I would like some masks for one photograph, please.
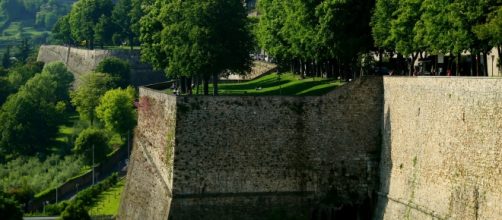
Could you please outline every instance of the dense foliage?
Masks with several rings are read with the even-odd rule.
[[[114,44],[120,45],[127,41],[131,47],[139,43],[135,40],[139,33],[139,21],[143,14],[142,5],[144,0],[118,0],[115,5],[111,0],[78,0],[72,7],[70,12],[66,15],[59,18],[55,23],[53,31],[54,39],[66,44],[71,44],[75,43],[84,45],[92,50],[97,42],[101,46]]]
[[[128,62],[118,58],[114,57],[108,57],[110,58],[106,58],[99,63],[95,70],[95,72],[106,73],[113,77],[115,82],[115,85],[120,87],[122,88],[126,88],[130,83],[129,84],[130,75],[131,71],[130,70],[129,63]]]
[[[146,8],[146,15],[142,17],[140,38],[142,45],[142,58],[152,64],[157,68],[163,69],[168,76],[174,78],[183,78],[204,80],[204,94],[208,94],[208,82],[211,76],[215,95],[218,90],[217,84],[219,76],[227,71],[238,73],[244,73],[248,71],[251,65],[251,59],[249,54],[253,46],[246,12],[240,1],[229,0],[181,1],[170,1],[158,0]],[[186,85],[190,86],[189,80],[184,80],[181,85],[183,91]]]
[[[64,117],[64,113],[66,106],[64,98],[68,96],[69,88],[73,79],[73,75],[67,71],[62,63],[53,63],[45,66],[41,73],[36,75],[30,79],[20,88],[18,92],[10,96],[0,109],[0,121],[4,122],[0,126],[0,149],[2,154],[19,155],[33,155],[37,153],[46,151],[43,147],[48,145],[57,133],[59,125]]]
[[[479,67],[480,63],[487,63],[486,56],[494,46],[498,48],[500,55],[501,39],[500,13],[502,6],[502,2],[498,0],[455,0],[451,1],[445,0],[426,0],[422,1],[412,0],[377,0],[372,20],[373,36],[375,41],[375,45],[388,52],[392,53],[396,52],[406,57],[410,57],[408,71],[412,72],[412,65],[419,55],[428,54],[436,55],[441,54],[449,54],[455,56],[459,59],[462,52],[469,51]],[[483,70],[471,70],[471,72],[482,72],[482,75],[487,75],[486,64]],[[456,60],[456,70],[460,72],[459,64],[460,60]],[[483,58],[484,62],[480,62]]]
[[[0,190],[0,219],[5,220],[21,220],[23,215],[18,203],[12,198],[5,194]]]
[[[362,54],[369,52],[372,46],[369,23],[373,6],[373,1],[366,0],[364,1],[354,0],[340,1],[336,0],[316,1],[310,1],[295,0],[291,1],[271,0],[260,0],[258,6],[260,15],[256,33],[259,44],[264,49],[282,65],[290,65],[291,69],[302,76],[326,74],[333,77],[336,71],[339,76],[343,72],[353,72],[358,63],[358,57]]]
[[[90,122],[91,126],[94,124],[95,114],[95,108],[99,105],[99,101],[102,96],[108,90],[114,88],[114,80],[109,74],[99,73],[90,73],[84,75],[80,78],[81,82],[79,86],[71,94],[71,100],[72,104],[76,107],[77,112],[80,114],[80,118]]]
[[[104,124],[107,129],[111,131],[116,132],[120,134],[125,134],[130,131],[135,127],[136,123],[136,111],[134,107],[135,91],[131,86],[126,89],[116,89],[107,91],[103,96],[100,101],[99,105],[96,109],[97,116]]]
[[[109,139],[105,131],[99,129],[93,128],[87,128],[80,133],[75,142],[74,151],[80,155],[83,155],[84,159],[87,164],[98,163],[104,160],[107,154],[111,151],[108,145]]]
[[[76,200],[68,205],[62,213],[59,219],[62,220],[91,220],[91,218],[83,205],[83,202],[80,200]]]

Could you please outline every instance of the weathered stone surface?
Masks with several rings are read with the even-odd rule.
[[[138,213],[146,214],[141,219],[148,219],[167,214],[164,208],[170,206],[169,215],[171,219],[257,219],[272,215],[279,209],[290,215],[307,217],[320,214],[312,211],[319,210],[321,200],[331,199],[338,208],[348,205],[361,209],[359,213],[370,213],[364,205],[369,203],[378,181],[377,170],[379,152],[382,103],[382,78],[366,78],[345,86],[327,95],[319,97],[294,97],[276,96],[244,97],[174,97],[144,88],[140,89],[139,123],[135,135],[135,148],[119,218],[124,219],[139,219]],[[138,195],[155,195],[152,200],[159,198],[164,202],[161,208],[149,214],[143,210],[152,210],[149,206],[153,203]],[[167,192],[157,178],[164,179],[171,191]]]
[[[125,60],[130,63],[131,71],[130,80],[132,85],[138,86],[143,85],[165,81],[166,79],[163,73],[159,71],[153,71],[151,66],[140,61],[140,55],[138,50],[131,51],[127,50],[99,50],[101,49],[92,50],[80,49],[54,45],[42,45],[39,50],[37,60],[46,63],[56,61],[60,61],[66,64],[67,68],[75,75],[76,83],[78,86],[80,75],[93,71],[102,60],[112,56]]]
[[[502,96],[502,78],[428,78],[386,77],[384,81],[385,96],[382,152],[380,177],[381,181],[378,219],[502,219]]]

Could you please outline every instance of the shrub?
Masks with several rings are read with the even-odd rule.
[[[105,58],[105,59],[99,63],[95,70],[97,72],[107,73],[117,79],[117,85],[123,88],[127,87],[129,84],[130,68],[128,62],[118,58],[114,57]]]
[[[0,219],[5,220],[21,220],[23,215],[21,210],[18,204],[14,199],[9,197],[2,192],[0,190]]]
[[[104,159],[105,159],[110,150],[108,143],[109,139],[106,134],[106,131],[94,128],[89,128],[82,131],[77,138],[75,142],[75,146],[74,151],[84,156],[85,161],[89,164],[93,163],[92,162],[93,156],[93,146],[94,148],[94,162],[98,163]]]
[[[70,204],[61,214],[60,219],[63,220],[89,220],[91,219],[87,211],[80,200],[76,200]]]

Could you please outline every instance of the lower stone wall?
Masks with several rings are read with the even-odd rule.
[[[164,74],[160,71],[154,71],[151,66],[140,61],[140,54],[138,50],[133,51],[123,50],[102,50],[98,49],[94,50],[90,50],[54,45],[44,45],[40,47],[37,59],[38,60],[46,63],[56,61],[60,61],[66,64],[67,68],[74,74],[78,86],[80,76],[94,70],[103,59],[113,56],[125,60],[130,63],[131,70],[130,81],[132,85],[137,86],[145,85],[155,83],[162,82],[167,80]]]
[[[379,207],[378,219],[502,219],[502,84],[502,79],[484,78],[430,78],[384,77],[385,99],[383,122],[383,139],[380,177],[381,181]]]

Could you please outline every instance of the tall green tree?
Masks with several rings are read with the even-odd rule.
[[[56,76],[46,72],[36,75],[20,88],[18,92],[8,97],[7,101],[3,104],[0,110],[0,120],[2,123],[0,126],[0,149],[5,152],[17,155],[32,155],[36,153],[46,151],[42,147],[49,143],[58,131],[58,125],[62,120],[65,107],[64,103],[57,99],[58,82]]]
[[[61,41],[62,43],[70,45],[74,42],[74,38],[72,36],[71,28],[69,20],[70,19],[69,15],[66,15],[59,18],[54,26],[52,31],[53,37],[57,40]]]
[[[71,98],[71,103],[75,106],[77,111],[79,114],[81,119],[86,120],[90,122],[91,126],[94,125],[95,115],[95,109],[99,104],[100,98],[104,95],[106,91],[115,87],[114,83],[114,79],[108,74],[102,73],[88,73],[90,74],[85,74],[80,78],[80,82],[77,88],[70,94]]]
[[[397,9],[394,13],[395,19],[391,20],[390,25],[390,40],[395,43],[395,50],[402,54],[406,57],[410,57],[410,59],[407,59],[409,75],[413,73],[414,64],[419,55],[424,49],[415,39],[416,32],[415,31],[415,26],[420,19],[420,15],[421,0],[400,0]]]
[[[158,68],[163,69],[169,77],[202,77],[206,83],[204,85],[204,93],[208,95],[207,83],[212,75],[214,94],[218,95],[218,81],[219,75],[227,71],[238,73],[244,73],[250,70],[251,60],[249,54],[253,47],[251,34],[249,28],[246,12],[242,4],[238,1],[227,0],[183,1],[176,0],[170,1],[156,0],[152,6],[147,9],[147,14],[141,19],[142,27],[140,39],[142,43],[142,58]]]
[[[104,45],[109,44],[112,42],[112,36],[114,33],[114,26],[110,18],[104,15],[101,15],[94,27],[94,38],[96,42],[99,42],[101,48],[104,48]]]
[[[112,13],[112,17],[113,23],[117,25],[122,39],[128,40],[128,43],[132,50],[135,43],[135,38],[137,38],[139,34],[139,21],[143,15],[143,12],[141,8],[142,2],[141,0],[119,0],[115,5]]]
[[[69,101],[69,89],[72,85],[74,81],[74,77],[73,75],[66,67],[62,62],[53,62],[45,65],[42,71],[42,74],[46,74],[52,76],[53,78],[57,83],[56,82],[56,87],[54,93],[55,96],[58,101]]]
[[[124,135],[135,127],[136,123],[136,111],[134,107],[135,93],[134,89],[131,86],[126,89],[116,89],[107,91],[100,100],[100,104],[96,109],[97,116],[104,124],[107,129],[114,132]]]
[[[392,40],[390,32],[391,32],[391,22],[395,17],[394,13],[398,7],[398,0],[376,0],[376,4],[374,10],[371,22],[372,31],[372,35],[374,40],[375,46],[382,49],[387,50],[394,51],[395,45]]]
[[[499,59],[502,57],[502,5],[490,7],[490,11],[487,18],[486,22],[483,22],[473,27],[474,32],[479,39],[487,41],[489,45],[497,48]],[[499,61],[498,65],[500,70],[502,68],[502,63]]]
[[[110,0],[78,0],[73,6],[71,11],[69,15],[70,16],[69,21],[71,28],[71,32],[74,38],[78,41],[85,41],[89,49],[94,49],[95,37],[95,27],[102,15],[106,17],[110,17],[113,4]]]
[[[286,16],[282,16],[285,11],[283,5],[283,1],[273,0],[259,0],[258,3],[258,9],[260,12],[259,22],[257,26],[257,39],[260,47],[265,49],[270,55],[280,60],[290,60],[293,56],[290,51],[291,45],[287,40],[287,36],[282,31],[285,25]]]

